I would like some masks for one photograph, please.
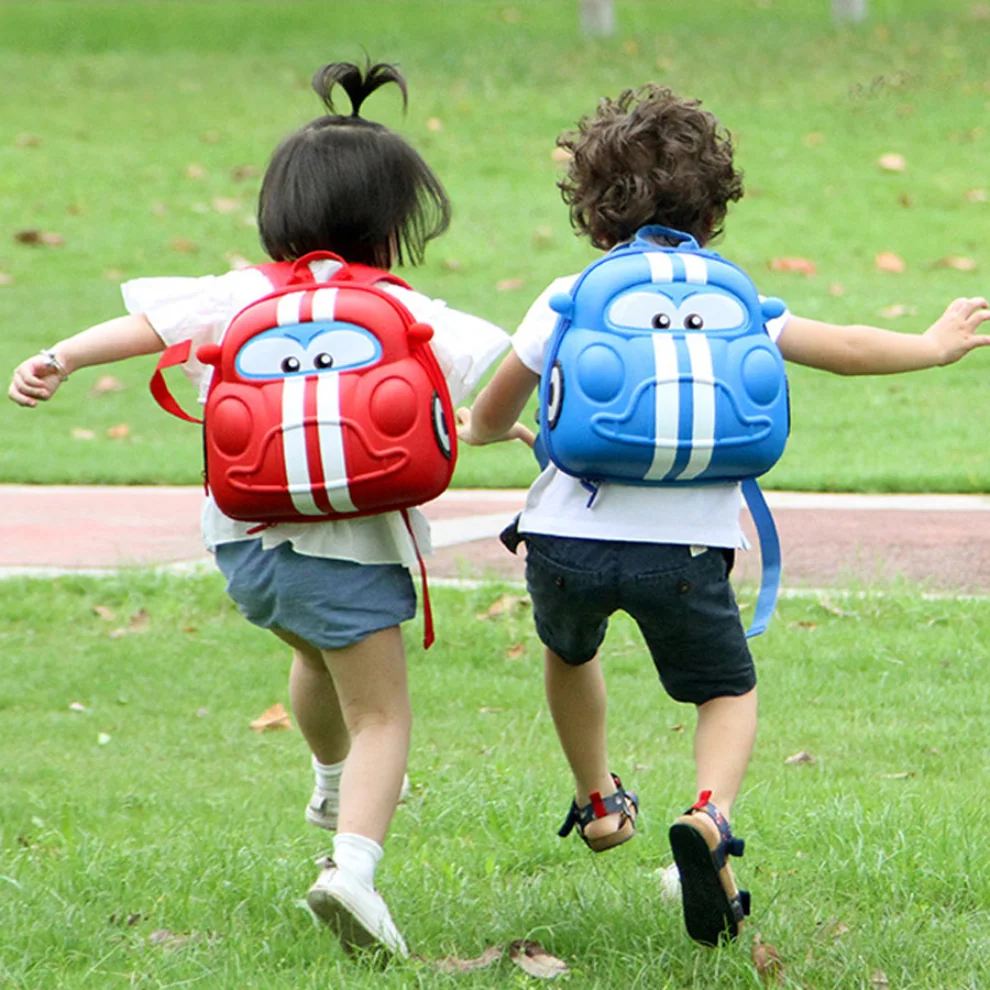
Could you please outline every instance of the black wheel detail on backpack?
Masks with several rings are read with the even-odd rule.
[[[435,438],[439,448],[444,457],[449,460],[452,454],[451,435],[444,411],[443,404],[438,393],[434,392],[431,403],[431,417]]]
[[[556,427],[561,412],[564,394],[564,386],[563,373],[559,360],[552,365],[547,396],[547,422],[550,429]]]

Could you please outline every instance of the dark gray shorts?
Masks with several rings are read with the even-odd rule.
[[[413,618],[416,611],[416,594],[408,569],[400,564],[363,564],[346,560],[309,556],[297,553],[288,541],[268,550],[263,550],[261,538],[218,544],[215,553],[217,564],[227,580],[227,592],[242,614],[252,623],[265,629],[280,629],[293,633],[319,649],[340,649],[360,642],[372,633]]]
[[[644,637],[665,691],[677,701],[701,704],[716,697],[744,695],[756,685],[755,670],[729,577],[733,552],[711,548],[693,557],[688,546],[568,538],[526,533],[520,535],[527,543],[526,580],[533,603],[537,633],[543,643],[569,665],[581,665],[594,657],[604,639],[610,615],[622,609],[634,619]]]

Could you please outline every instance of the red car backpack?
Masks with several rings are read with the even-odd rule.
[[[450,484],[456,461],[456,433],[450,396],[441,370],[429,345],[433,328],[416,320],[402,302],[374,284],[386,282],[409,288],[401,279],[383,270],[348,263],[330,253],[314,252],[294,261],[259,266],[275,289],[243,309],[230,322],[219,343],[199,346],[196,358],[214,368],[202,422],[184,412],[164,384],[163,370],[188,360],[192,342],[186,341],[164,350],[151,383],[151,392],[162,407],[183,419],[204,424],[205,482],[221,512],[235,519],[266,525],[347,518],[409,508],[439,496]],[[320,262],[333,272],[326,281],[317,281],[309,264]]]

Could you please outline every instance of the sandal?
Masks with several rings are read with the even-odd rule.
[[[561,837],[566,837],[575,827],[586,845],[594,852],[601,852],[615,847],[631,839],[635,833],[635,824],[638,817],[639,807],[638,797],[635,792],[627,792],[622,786],[619,777],[612,773],[612,778],[617,789],[615,793],[604,798],[597,791],[591,794],[589,804],[579,808],[573,800],[567,817],[557,834]],[[615,831],[599,836],[589,838],[585,833],[585,828],[593,821],[616,813],[620,815]]]
[[[737,889],[728,857],[743,855],[745,841],[734,836],[726,819],[710,800],[712,791],[702,791],[697,802],[671,825],[669,832],[670,843],[681,881],[685,924],[690,938],[709,946],[718,946],[720,939],[734,939],[738,935],[744,918],[750,914],[750,892]],[[703,812],[714,828],[702,824],[705,820],[695,816]]]

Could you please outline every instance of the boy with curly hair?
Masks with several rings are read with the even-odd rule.
[[[730,814],[750,758],[757,727],[756,673],[729,579],[735,550],[744,546],[739,483],[651,487],[605,482],[591,505],[581,481],[550,464],[529,489],[524,510],[502,538],[513,552],[521,540],[527,544],[526,574],[538,633],[545,646],[545,688],[556,731],[574,777],[575,797],[560,835],[576,830],[593,852],[613,848],[634,836],[639,800],[610,772],[606,744],[606,692],[598,653],[612,612],[624,609],[637,623],[667,694],[698,709],[694,751],[698,800],[671,825],[669,837],[681,884],[688,935],[708,946],[736,936],[749,907],[747,893],[737,887],[727,857],[742,854],[743,843],[729,829]],[[567,175],[559,184],[576,230],[604,252],[627,242],[645,225],[659,225],[692,235],[702,247],[720,235],[729,204],[743,195],[742,174],[734,165],[732,142],[712,113],[660,86],[650,85],[605,100],[556,143],[571,153]],[[899,373],[950,364],[990,339],[975,332],[990,315],[985,298],[956,299],[922,335],[899,333],[864,325],[839,326],[784,313],[765,328],[786,360],[843,375]],[[459,410],[459,436],[470,445],[503,440],[539,383],[547,344],[558,318],[548,301],[574,284],[577,275],[556,279],[534,302],[514,335],[512,349],[470,410]]]

